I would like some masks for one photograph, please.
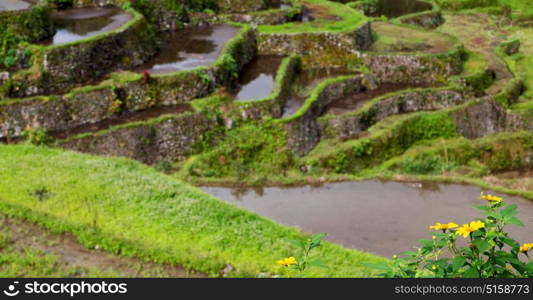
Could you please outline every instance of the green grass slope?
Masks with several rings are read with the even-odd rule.
[[[274,261],[297,251],[286,239],[303,238],[304,234],[293,228],[284,227],[266,219],[228,204],[184,183],[131,160],[116,158],[105,158],[52,149],[23,145],[0,146],[0,211],[9,215],[33,221],[56,232],[72,232],[87,248],[96,246],[119,255],[134,256],[161,263],[176,263],[188,268],[209,273],[216,277],[228,263],[234,267],[233,276],[255,276],[263,272],[272,275],[282,273]],[[362,266],[361,262],[382,260],[376,256],[327,243],[315,253],[328,265],[328,269],[314,268],[304,276],[344,276],[357,277],[370,276],[372,271]]]

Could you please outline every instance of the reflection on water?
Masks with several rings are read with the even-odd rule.
[[[223,187],[202,187],[205,191],[223,200],[237,205],[286,225],[300,227],[305,231],[314,233],[327,232],[329,240],[346,246],[363,250],[386,256],[390,256],[414,248],[417,239],[431,237],[427,227],[437,222],[454,222],[460,225],[482,215],[472,206],[476,204],[484,204],[484,200],[479,200],[481,189],[474,186],[451,184],[423,183],[407,183],[372,181],[353,182],[331,183],[318,186],[310,186],[283,188],[277,187],[265,187],[258,193],[254,190],[239,190]],[[526,227],[508,226],[512,236],[521,242],[533,242],[533,202],[522,198],[505,196],[507,203],[518,204],[519,215]]]
[[[208,26],[189,28],[180,31],[165,33],[161,34],[161,49],[155,57],[139,68],[140,71],[147,70],[154,74],[172,73],[177,71],[184,70],[193,69],[200,66],[205,66],[209,65],[215,61],[219,55],[227,41],[233,37],[238,32],[239,28],[226,25],[217,25],[213,26]]]
[[[282,60],[282,57],[278,56],[260,56],[255,58],[252,62],[245,66],[239,77],[239,85],[234,97],[237,100],[257,100],[266,98],[272,95],[275,85],[275,77]]]
[[[356,72],[345,69],[338,69],[340,68],[333,69],[324,68],[320,69],[302,70],[297,76],[292,86],[292,90],[286,102],[283,113],[283,117],[288,117],[294,114],[304,103],[312,91],[319,83],[328,78],[333,78],[345,75],[355,75]]]
[[[103,33],[111,31],[120,27],[127,23],[132,17],[127,13],[115,7],[95,8],[75,8],[58,11],[52,14],[52,18],[56,26],[57,30],[54,36],[44,43],[47,44],[60,45],[84,39]]]
[[[367,90],[365,89],[336,100],[329,104],[325,109],[324,114],[330,114],[341,115],[350,112],[352,112],[360,108],[369,101],[376,98],[384,95],[390,93],[412,88],[425,88],[430,87],[433,85],[423,84],[401,83],[385,83],[380,85],[377,89],[371,90]]]

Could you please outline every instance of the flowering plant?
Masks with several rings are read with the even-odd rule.
[[[366,265],[384,271],[380,276],[389,277],[479,277],[487,278],[494,277],[533,277],[533,262],[528,254],[533,248],[533,243],[528,243],[521,245],[516,241],[504,230],[506,225],[524,226],[522,222],[517,218],[517,205],[507,205],[501,197],[490,195],[486,195],[482,193],[480,198],[487,201],[487,205],[475,205],[485,216],[461,226],[455,223],[437,223],[428,227],[434,232],[431,240],[422,239],[418,241],[422,245],[415,251],[403,252],[402,257],[394,256],[391,262]],[[467,244],[461,247],[460,243]]]
[[[310,252],[314,249],[320,247],[322,240],[326,235],[325,233],[319,233],[306,240],[287,240],[292,244],[300,249],[300,253],[296,257],[292,256],[276,261],[277,264],[282,266],[286,268],[291,268],[300,272],[301,273],[310,267],[317,267],[328,268],[321,260],[317,259],[310,259]]]

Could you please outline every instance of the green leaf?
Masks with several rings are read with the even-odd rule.
[[[523,222],[515,216],[512,216],[506,220],[506,223],[511,224],[522,227],[524,226]]]
[[[313,260],[308,263],[308,266],[312,266],[322,268],[327,268],[325,269],[329,268],[325,263],[320,260],[316,259],[318,260]]]
[[[360,263],[364,266],[373,269],[388,271],[390,270],[390,266],[388,264],[384,263],[374,263],[362,262],[364,263]]]
[[[520,247],[519,243],[518,243],[514,240],[512,238],[506,237],[502,237],[501,240],[506,244],[510,246],[511,248],[516,249]]]
[[[481,239],[477,239],[472,242],[476,247],[478,249],[479,253],[483,253],[485,251],[490,248],[490,244],[485,240]]]
[[[305,248],[305,242],[301,240],[297,240],[289,239],[287,241],[293,245],[300,248]]]
[[[527,264],[526,263],[525,267],[527,271],[527,272],[532,273],[533,273],[533,262],[531,262]]]
[[[482,205],[473,205],[473,207],[483,211],[486,212],[490,210],[490,207]]]
[[[460,256],[455,256],[457,257],[454,257],[452,265],[453,271],[456,272],[458,270],[465,264],[466,260],[464,257]]]
[[[401,255],[408,256],[415,256],[419,253],[415,251],[404,251],[406,252],[402,252]]]
[[[509,205],[505,208],[501,210],[501,214],[504,218],[505,217],[515,216],[517,212],[517,206],[516,204],[512,204],[510,205]]]
[[[418,239],[417,242],[421,244],[425,247],[432,247],[433,243],[432,241],[425,239]]]
[[[480,276],[479,271],[474,268],[471,267],[467,269],[463,275],[464,278],[479,278]]]
[[[326,233],[319,233],[315,235],[312,238],[312,243],[318,243],[318,245],[325,236],[326,238]]]

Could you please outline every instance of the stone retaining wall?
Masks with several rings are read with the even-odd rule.
[[[352,32],[344,33],[322,32],[298,33],[260,33],[258,37],[258,53],[262,55],[285,55],[293,53],[310,58],[306,65],[310,67],[315,66],[325,66],[329,67],[342,66],[344,62],[343,58],[347,56],[352,56],[359,57],[361,51],[367,50],[373,42],[371,23],[366,23]]]
[[[336,138],[345,139],[352,138],[363,132],[376,123],[390,116],[421,111],[429,111],[438,110],[462,104],[469,100],[470,96],[463,91],[451,89],[417,89],[404,92],[395,93],[391,95],[386,95],[372,101],[375,103],[366,109],[362,109],[356,112],[337,116],[329,116],[319,119],[321,137],[329,138]]]
[[[420,84],[424,83],[431,84],[444,82],[449,76],[459,74],[462,70],[463,61],[461,57],[464,51],[463,46],[459,46],[447,53],[441,54],[392,54],[366,53],[363,58],[365,65],[368,66],[369,70],[379,78],[381,82],[394,83],[403,83]]]
[[[233,70],[226,70],[224,61],[232,57],[238,72],[255,57],[256,44],[255,33],[250,27],[242,31],[228,43],[220,57],[212,66],[179,72],[167,75],[153,76],[147,84],[140,74],[125,74],[126,79],[117,78],[110,83],[103,84],[99,86],[87,87],[62,96],[52,97],[37,97],[30,99],[19,99],[0,102],[0,138],[10,138],[19,137],[26,128],[42,128],[49,131],[64,130],[86,124],[96,123],[111,117],[118,113],[137,111],[155,106],[179,104],[203,97],[212,92],[215,86],[226,85],[236,78],[232,77]]]
[[[183,113],[185,114],[163,117],[157,120],[114,128],[102,132],[76,137],[60,142],[60,146],[64,148],[82,152],[103,155],[129,157],[150,165],[163,161],[173,162],[184,159],[200,150],[199,142],[201,144],[203,134],[215,126],[213,121],[198,113]]]
[[[494,100],[490,98],[482,98],[476,103],[465,107],[461,109],[451,112],[451,116],[456,125],[457,133],[469,139],[475,139],[495,134],[499,132],[514,131],[524,128],[525,124],[518,114],[507,112],[505,108],[500,105]]]
[[[323,112],[326,106],[332,102],[348,95],[359,91],[364,87],[368,86],[371,80],[368,75],[358,75],[350,77],[342,77],[337,79],[327,80],[321,83],[306,101],[299,111],[289,118],[281,120],[285,125],[287,133],[287,143],[292,152],[299,156],[303,156],[313,149],[320,140],[320,129],[316,120]]]
[[[242,102],[239,101],[234,103],[235,112],[238,118],[246,119],[259,120],[263,119],[265,117],[278,118],[282,116],[286,99],[290,93],[293,80],[299,64],[299,58],[292,55],[291,57],[285,58],[277,72],[275,86],[271,96],[264,99],[258,99]]]
[[[84,40],[63,45],[43,47],[42,52],[42,57],[34,60],[38,65],[32,67],[30,72],[20,72],[13,74],[10,82],[6,83],[10,85],[6,92],[8,97],[28,97],[46,94],[60,94],[78,85],[89,82],[95,82],[108,73],[120,69],[129,69],[141,64],[156,53],[157,49],[156,36],[142,15],[132,11],[135,17],[119,29]]]

